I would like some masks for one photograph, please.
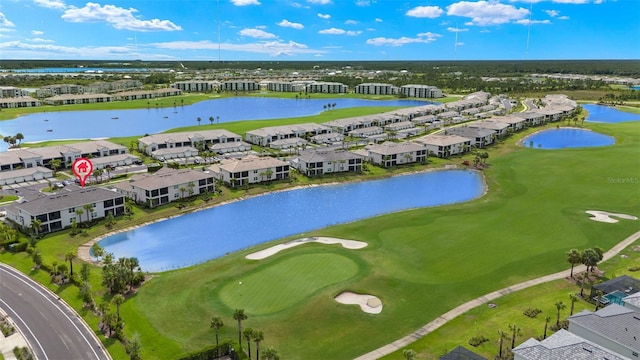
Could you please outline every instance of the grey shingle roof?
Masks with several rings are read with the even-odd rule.
[[[30,201],[24,202],[15,206],[30,214],[37,215],[67,209],[73,207],[83,206],[83,205],[121,197],[122,195],[114,191],[101,188],[80,188],[76,190],[70,190],[70,188],[66,188],[59,193],[42,198],[35,199]]]
[[[583,311],[570,317],[569,318],[569,328],[575,324],[611,341],[640,353],[640,312],[625,308],[616,304],[612,304],[596,312]]]
[[[610,351],[579,336],[572,334],[563,328],[543,341],[539,341],[534,339],[529,339],[512,350],[513,352],[520,357],[527,360],[601,360],[605,359],[612,360],[626,360],[627,358],[619,355]]]

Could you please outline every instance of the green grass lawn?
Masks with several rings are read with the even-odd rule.
[[[231,315],[234,309],[246,307],[249,318],[244,324],[265,331],[265,345],[274,345],[286,359],[353,358],[407,334],[452,308],[482,294],[519,282],[567,268],[565,253],[568,249],[600,246],[607,249],[638,229],[638,222],[629,221],[607,224],[590,221],[584,210],[602,210],[640,215],[640,186],[634,182],[615,183],[610,178],[636,178],[639,165],[640,123],[587,125],[594,130],[616,136],[616,145],[610,147],[571,149],[556,151],[516,148],[514,144],[519,135],[494,149],[485,174],[490,190],[486,196],[468,203],[402,212],[324,229],[304,236],[321,235],[361,240],[370,243],[367,248],[356,251],[313,244],[308,247],[291,249],[259,262],[242,259],[248,251],[230,255],[192,268],[159,274],[141,289],[133,301],[125,304],[129,315],[145,319],[140,327],[135,321],[128,330],[139,332],[153,343],[144,346],[144,358],[172,358],[158,355],[190,351],[212,344],[212,332],[208,327],[209,318],[214,315],[222,316],[227,324],[222,331],[222,338],[234,339],[236,329]],[[304,288],[299,296],[278,282],[281,277],[266,275],[303,272],[308,264],[289,259],[333,253],[328,267],[341,264],[345,258],[358,265],[358,274],[335,284],[335,272],[328,272],[315,291]],[[364,314],[358,307],[337,304],[332,297],[344,290],[373,294],[383,299],[384,311],[379,315]],[[269,288],[284,294],[257,297],[248,304],[236,299],[240,297],[230,284],[242,281],[246,293],[260,294]],[[267,311],[274,299],[282,295],[294,297],[289,306]],[[546,314],[550,311],[548,305],[539,305]],[[158,341],[157,337],[169,339],[168,345]]]

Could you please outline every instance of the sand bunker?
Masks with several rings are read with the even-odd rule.
[[[383,306],[381,300],[375,296],[366,294],[359,294],[351,292],[343,292],[334,298],[336,301],[342,304],[353,305],[359,305],[362,311],[371,314],[380,314],[382,310]]]
[[[245,259],[256,260],[264,259],[277,253],[284,250],[307,243],[312,242],[326,244],[340,244],[347,249],[360,249],[367,246],[366,242],[325,237],[311,237],[298,239],[282,244],[276,245],[266,249],[247,255]]]
[[[615,213],[611,213],[603,211],[589,210],[585,212],[591,215],[590,219],[596,221],[608,223],[617,223],[619,220],[611,218],[612,216],[623,219],[634,220],[639,219],[635,216],[625,214]]]

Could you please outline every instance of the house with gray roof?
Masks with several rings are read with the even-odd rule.
[[[36,219],[41,222],[40,234],[61,230],[72,225],[74,219],[78,222],[103,218],[110,213],[116,216],[124,213],[124,195],[114,191],[96,187],[92,188],[83,188],[71,186],[50,195],[12,204],[6,208],[7,218],[17,224],[25,230],[32,226],[32,222]],[[75,212],[82,209],[82,215]],[[84,209],[88,204],[91,209]]]
[[[313,176],[341,172],[358,172],[362,171],[362,166],[363,160],[362,156],[356,154],[349,151],[337,149],[325,150],[307,150],[302,152],[297,156],[292,158],[290,161],[291,166],[306,176]]]
[[[319,144],[330,144],[339,143],[343,141],[344,141],[345,136],[342,134],[334,132],[329,133],[316,135],[311,137],[311,141],[314,143]]]
[[[466,126],[458,126],[445,129],[446,134],[458,135],[467,138],[471,140],[471,145],[477,148],[482,148],[493,143],[496,135],[496,131],[488,129],[470,127]]]
[[[617,354],[612,351],[565,330],[562,329],[545,339],[541,341],[531,338],[521,344],[513,349],[514,356],[514,360],[602,360],[606,359],[611,360],[628,360],[629,358]]]
[[[637,293],[627,296],[623,299],[625,309],[626,308],[628,308],[636,311],[640,311],[640,292],[637,292]]]
[[[139,204],[144,204],[151,208],[169,203],[173,201],[180,200],[186,197],[195,196],[201,194],[214,192],[214,176],[211,172],[206,172],[189,169],[180,169],[178,170],[165,167],[152,174],[139,174],[135,175],[127,181],[115,184],[114,187],[118,192],[132,199]]]
[[[462,346],[458,346],[446,354],[439,357],[439,360],[487,360],[485,357],[481,356],[466,348]]]
[[[223,159],[220,164],[216,164],[209,167],[216,178],[233,187],[274,180],[289,179],[289,163],[272,157],[259,157],[251,155],[241,159]]]
[[[198,154],[197,147],[201,145],[204,147],[208,147],[212,145],[223,143],[242,142],[241,136],[224,129],[218,129],[216,130],[209,130],[189,132],[166,133],[149,135],[138,139],[138,148],[148,154],[157,158],[161,156],[172,158],[172,157],[183,157],[194,156]],[[175,151],[169,150],[159,154],[157,150],[164,150],[166,149],[178,149]],[[192,148],[186,153],[179,148]],[[175,153],[175,156],[170,155]]]
[[[352,137],[361,138],[365,138],[371,136],[377,135],[383,133],[383,129],[381,127],[377,126],[371,126],[373,127],[368,127],[356,129],[353,130],[348,132],[348,135]]]
[[[537,108],[536,110],[524,112],[520,112],[512,113],[513,116],[519,117],[525,119],[526,126],[537,126],[545,123],[546,120],[545,115],[541,113]]]
[[[493,120],[493,118],[485,120],[472,122],[466,125],[471,128],[475,128],[486,129],[494,131],[497,137],[500,138],[508,135],[509,124]]]
[[[53,170],[40,166],[35,166],[37,167],[33,167],[9,171],[0,172],[0,185],[7,185],[21,183],[29,181],[34,181],[51,178],[53,177]]]
[[[374,164],[385,168],[398,165],[426,161],[427,157],[427,151],[423,144],[412,142],[395,142],[387,141],[380,144],[369,145],[364,148],[367,150],[369,160]]]
[[[512,132],[516,132],[524,128],[526,124],[526,120],[520,117],[515,116],[511,115],[508,115],[504,116],[496,116],[491,118],[492,121],[496,121],[505,123],[509,125],[508,127]]]
[[[297,138],[301,138],[305,139],[317,135],[330,133],[332,132],[331,128],[323,124],[309,123],[305,123],[301,124],[266,127],[249,131],[245,135],[245,139],[247,142],[261,146],[268,146],[271,142],[284,139]]]
[[[635,359],[639,358],[640,350],[640,312],[616,304],[612,304],[595,312],[585,310],[569,317],[569,332],[579,336],[625,357]]]
[[[452,135],[430,134],[431,135],[426,135],[413,140],[415,142],[423,145],[428,150],[428,154],[432,154],[438,157],[445,158],[450,156],[463,153],[469,150],[472,141],[468,138],[457,135]]]
[[[366,115],[362,116],[353,117],[338,119],[324,123],[322,124],[329,127],[334,131],[339,133],[345,134],[356,129],[378,126],[380,119],[380,115]]]

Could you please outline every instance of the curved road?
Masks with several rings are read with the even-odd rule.
[[[50,291],[44,288],[16,269],[0,263],[0,307],[6,312],[23,334],[38,360],[111,360],[110,356],[103,348],[101,343],[94,333],[77,313]]]
[[[505,295],[537,285],[566,278],[570,276],[570,269],[559,272],[513,285],[493,292],[474,299],[455,308],[444,314],[410,334],[389,344],[383,346],[368,353],[358,357],[354,360],[375,360],[399,350],[405,347],[436,330],[451,320],[468,311]],[[602,262],[609,260],[629,245],[640,239],[640,230],[625,239],[603,254],[603,258]],[[574,267],[573,271],[578,272],[587,271],[584,265]]]

